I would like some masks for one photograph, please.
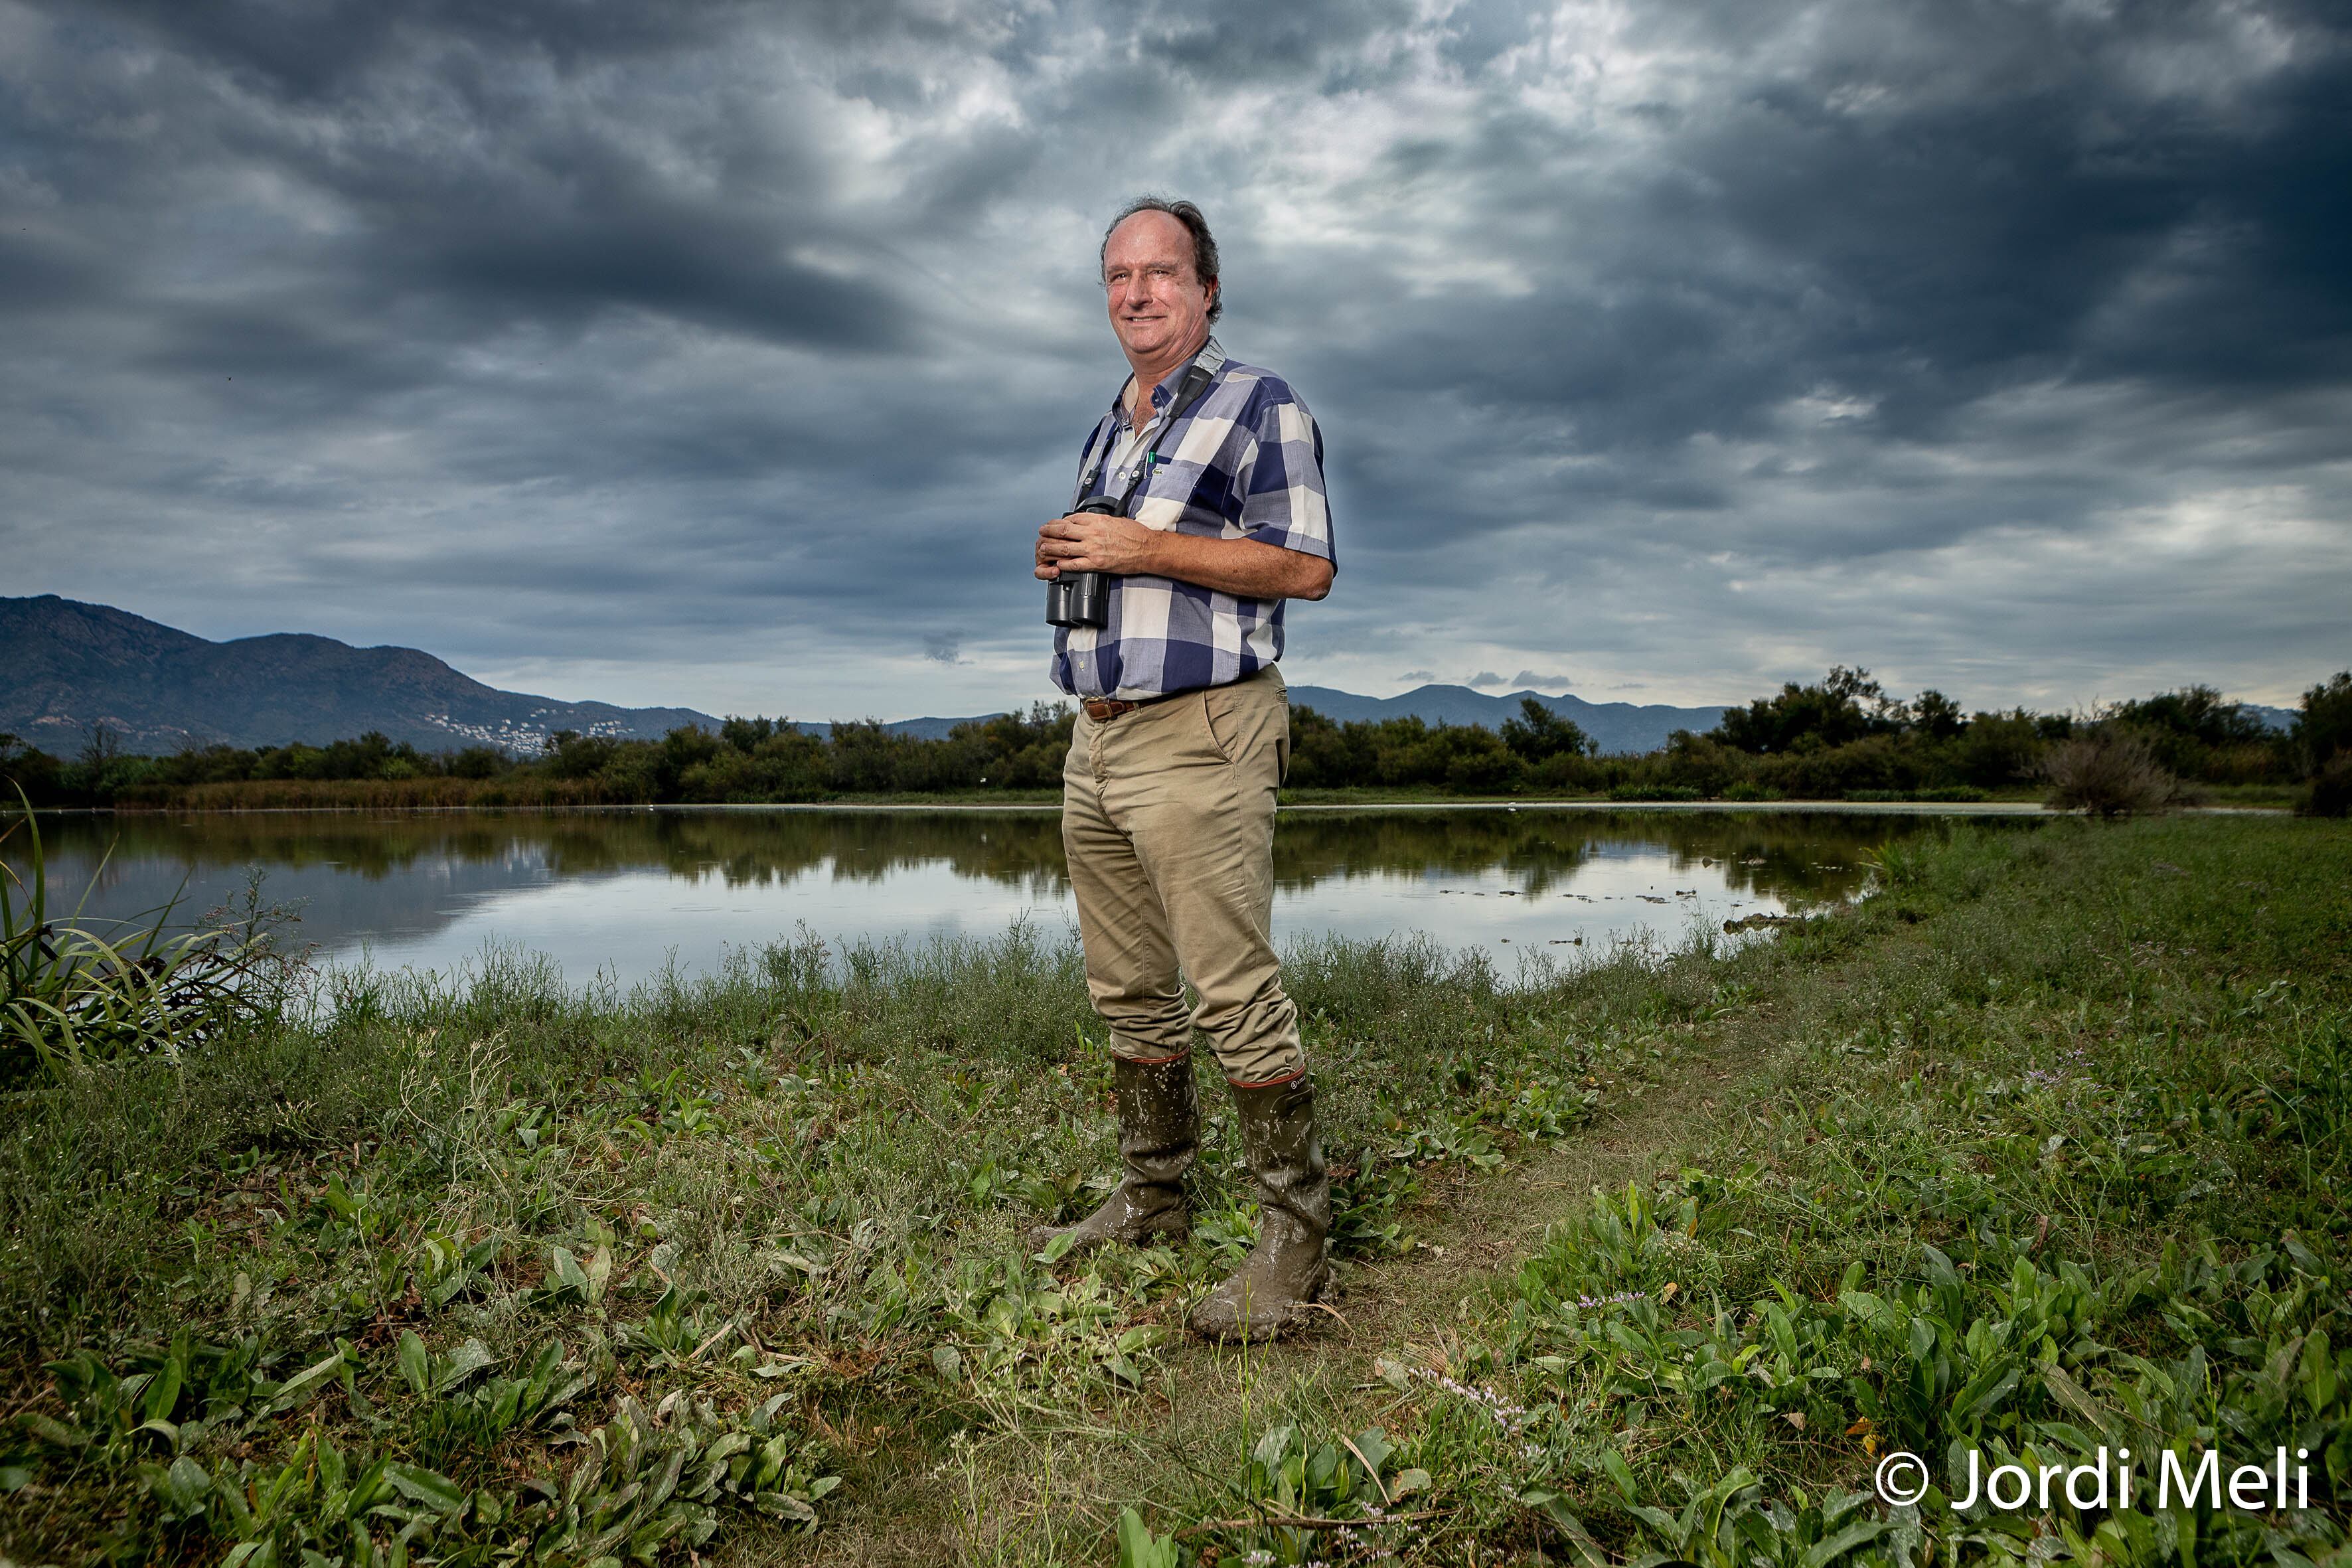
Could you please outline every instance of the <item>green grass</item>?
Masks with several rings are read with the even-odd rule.
[[[1023,1227],[1090,1205],[1112,1171],[1108,1079],[1075,953],[1023,929],[992,942],[837,952],[790,943],[629,992],[565,990],[541,963],[510,954],[460,983],[367,972],[330,976],[331,1015],[252,1019],[172,1061],[134,1057],[0,1101],[0,1549],[19,1563],[230,1561],[439,1562],[1116,1562],[1576,1559],[1912,1563],[2092,1550],[2116,1560],[2315,1560],[2339,1541],[2352,1442],[2342,1202],[2352,1005],[2352,832],[2326,822],[2206,818],[1920,837],[1889,847],[1880,897],[1743,949],[1511,976],[1417,943],[1309,943],[1290,957],[1340,1182],[1342,1293],[1327,1327],[1247,1355],[1192,1344],[1173,1326],[1251,1239],[1226,1121],[1212,1124],[1192,1244],[1056,1266],[1024,1255]],[[2121,1441],[2312,1448],[2315,1510],[2261,1517],[1900,1513],[1861,1496],[1878,1454],[1903,1447],[1945,1469],[1956,1442],[2044,1460]]]
[[[102,935],[81,921],[82,904],[62,913],[54,907],[39,818],[19,790],[17,810],[0,833],[0,1092],[35,1080],[87,1074],[94,1065],[150,1054],[169,1058],[275,1011],[285,996],[292,968],[273,953],[268,936],[283,914],[261,904],[257,883],[249,886],[241,911],[218,910],[194,928],[168,935],[173,905],[112,924],[130,928],[130,934]],[[109,852],[91,876],[92,889],[103,877]]]

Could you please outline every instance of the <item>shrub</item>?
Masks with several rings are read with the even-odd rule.
[[[1608,794],[1612,801],[1639,802],[1690,802],[1705,798],[1697,788],[1668,784],[1629,783],[1614,786]]]
[[[1744,760],[1731,748],[1710,736],[1695,734],[1687,731],[1675,731],[1664,752],[1664,781],[1671,792],[1642,798],[1697,798],[1716,796],[1739,778]]]
[[[2337,752],[2316,773],[2300,807],[2302,815],[2326,817],[2343,817],[2352,815],[2352,751]]]
[[[2043,775],[2053,787],[2046,803],[2053,808],[2086,811],[2094,816],[2109,816],[2158,812],[2183,802],[2179,782],[2160,765],[2146,740],[2137,733],[2108,730],[2059,743],[2051,749],[2042,765]]]
[[[2041,733],[2035,717],[2021,706],[2009,713],[1979,711],[1966,730],[1958,747],[1958,771],[1967,783],[1979,786],[1997,787],[2034,778],[2048,738]]]
[[[2352,752],[2352,671],[2344,671],[2305,691],[2293,727],[2293,740],[2305,755],[2306,766],[2315,773],[2325,768],[2332,756],[2343,752]]]

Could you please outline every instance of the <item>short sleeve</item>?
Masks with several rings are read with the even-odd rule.
[[[1248,424],[1253,439],[1244,445],[1246,458],[1234,477],[1242,502],[1241,527],[1245,537],[1327,560],[1336,561],[1323,468],[1323,452],[1319,430],[1307,407],[1281,382],[1261,382]]]

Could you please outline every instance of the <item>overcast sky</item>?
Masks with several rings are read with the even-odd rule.
[[[2202,680],[2278,703],[2352,658],[2352,44],[2340,5],[1981,0],[1579,4],[728,4],[352,0],[0,4],[0,591],[104,601],[215,638],[287,629],[425,647],[492,684],[560,696],[820,718],[981,712],[1050,694],[1033,530],[1066,500],[1080,443],[1124,375],[1094,272],[1100,226],[1126,196],[1149,189],[1201,201],[1223,246],[1227,352],[1289,378],[1324,428],[1340,570],[1331,598],[1290,610],[1290,679],[1385,696],[1433,678],[1643,701],[1735,700],[1843,661],[1968,703],[2062,707]]]

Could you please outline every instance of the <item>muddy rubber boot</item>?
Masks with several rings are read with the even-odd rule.
[[[1109,1242],[1135,1244],[1155,1239],[1179,1240],[1189,1232],[1190,1220],[1181,1180],[1196,1154],[1199,1109],[1190,1055],[1173,1061],[1144,1063],[1113,1056],[1114,1084],[1120,1121],[1119,1148],[1125,1168],[1123,1182],[1092,1215],[1070,1226],[1034,1226],[1026,1237],[1033,1250],[1043,1250],[1061,1235],[1073,1237],[1066,1258]]]
[[[1318,1299],[1328,1282],[1327,1243],[1330,1226],[1329,1184],[1314,1125],[1312,1086],[1303,1075],[1293,1081],[1261,1087],[1234,1086],[1245,1157],[1258,1184],[1261,1205],[1260,1240],[1241,1268],[1210,1294],[1191,1318],[1194,1331],[1213,1339],[1252,1342],[1274,1338],[1301,1307]]]

